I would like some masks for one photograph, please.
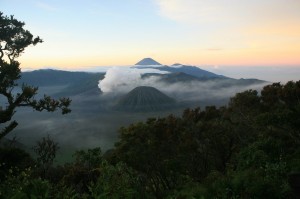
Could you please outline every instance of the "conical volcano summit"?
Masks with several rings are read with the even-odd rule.
[[[136,65],[163,65],[158,62],[151,58],[145,58],[135,64]]]

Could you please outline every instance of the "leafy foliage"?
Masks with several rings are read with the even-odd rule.
[[[57,152],[59,148],[58,143],[57,143],[48,135],[47,137],[43,137],[42,140],[37,142],[36,146],[33,147],[33,149],[37,156],[37,164],[41,170],[41,174],[42,178],[45,178],[46,177],[47,169],[48,171],[51,165],[52,165],[57,153]]]
[[[298,98],[300,86],[299,82],[288,82],[285,86],[278,83],[266,86],[259,95],[257,91],[251,90],[236,94],[231,100],[228,107],[207,107],[202,112],[199,108],[192,110],[185,110],[182,117],[169,116],[165,118],[149,119],[144,123],[136,123],[120,130],[120,140],[116,145],[112,161],[123,161],[136,170],[146,176],[148,186],[152,188],[151,192],[158,198],[165,197],[171,192],[181,194],[185,191],[173,192],[181,187],[185,190],[187,183],[195,184],[201,196],[207,198],[285,198],[291,196],[291,190],[288,183],[288,174],[293,171],[299,171],[299,157],[300,136],[298,119],[300,114],[299,108],[300,102]]]
[[[0,123],[7,125],[0,132],[0,140],[15,128],[19,124],[15,121],[11,121],[14,114],[18,107],[30,107],[38,111],[46,110],[50,112],[56,111],[57,109],[61,109],[63,115],[72,111],[68,108],[70,104],[71,100],[67,98],[62,98],[57,101],[46,95],[41,99],[38,100],[34,98],[39,88],[26,85],[21,85],[21,92],[16,93],[15,88],[18,87],[17,80],[21,78],[20,63],[16,60],[24,51],[29,46],[44,42],[38,37],[34,37],[29,31],[24,29],[23,27],[25,23],[19,21],[12,16],[4,16],[2,12],[0,12],[0,95],[4,97],[7,101],[7,107],[0,107]]]

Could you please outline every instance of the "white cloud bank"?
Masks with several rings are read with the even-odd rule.
[[[158,78],[154,77],[153,77],[142,79],[142,74],[149,73],[153,73],[164,74],[169,72],[160,71],[156,69],[147,68],[145,69],[132,68],[118,67],[113,67],[109,69],[108,69],[103,80],[99,81],[98,85],[102,92],[106,93],[111,92],[119,92],[124,93],[128,92],[134,88],[138,86],[151,86],[154,82],[158,81]]]
[[[99,87],[104,93],[109,94],[123,94],[127,93],[136,87],[141,86],[149,86],[154,87],[168,95],[180,101],[189,100],[200,100],[217,99],[221,99],[228,98],[235,95],[235,93],[250,89],[260,90],[265,84],[262,84],[247,86],[234,85],[230,86],[223,86],[229,83],[227,80],[223,80],[215,81],[214,80],[202,82],[199,81],[177,82],[168,83],[160,80],[162,79],[158,76],[154,76],[146,77],[142,78],[142,74],[149,73],[160,73],[160,71],[153,69],[121,68],[123,67],[113,67],[107,71],[104,79],[99,81]]]

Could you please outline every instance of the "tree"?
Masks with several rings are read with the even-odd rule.
[[[60,98],[58,101],[46,95],[41,99],[37,100],[34,98],[38,91],[38,88],[26,85],[21,85],[21,92],[16,93],[15,89],[18,87],[17,80],[21,78],[20,64],[16,59],[24,52],[25,48],[31,45],[35,45],[44,41],[38,37],[34,37],[29,31],[24,29],[23,27],[25,23],[19,21],[12,16],[4,16],[2,12],[0,12],[0,96],[7,100],[6,107],[0,107],[0,124],[6,125],[0,129],[0,140],[15,128],[19,124],[15,121],[11,121],[14,114],[18,107],[30,107],[37,111],[41,111],[45,110],[51,112],[61,109],[63,115],[70,112],[69,106],[71,101],[69,98]]]
[[[36,146],[33,147],[33,149],[37,156],[37,162],[40,167],[42,170],[43,178],[47,177],[46,176],[46,173],[47,171],[53,163],[54,160],[56,156],[57,152],[59,148],[58,143],[57,143],[48,135],[47,137],[43,137],[42,140],[41,140],[36,143]]]

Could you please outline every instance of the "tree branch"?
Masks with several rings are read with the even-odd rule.
[[[18,124],[16,121],[12,121],[9,125],[2,130],[0,134],[0,140],[4,137],[15,128]]]

